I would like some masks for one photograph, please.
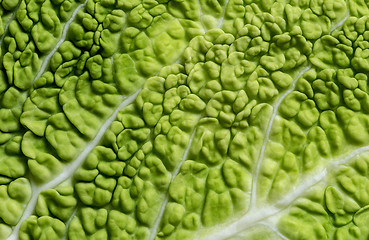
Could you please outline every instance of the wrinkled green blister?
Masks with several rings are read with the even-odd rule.
[[[140,240],[213,239],[367,239],[369,235],[367,224],[368,195],[369,93],[367,73],[369,69],[369,2],[362,0],[310,0],[304,1],[240,0],[0,0],[0,239],[136,239]]]

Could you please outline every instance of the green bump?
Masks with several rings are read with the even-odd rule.
[[[170,235],[175,229],[181,221],[184,215],[185,210],[184,209],[182,205],[174,203],[171,203],[167,205],[162,221],[162,226],[160,231],[158,234],[159,237],[164,237]]]
[[[25,175],[26,171],[26,159],[12,154],[9,154],[9,150],[12,144],[14,144],[14,146],[12,147],[20,148],[19,143],[17,144],[11,140],[4,146],[4,145],[1,146],[0,151],[1,155],[0,160],[0,166],[1,164],[0,173],[3,177],[4,176],[12,178],[17,178]],[[18,153],[16,152],[16,154],[20,154]]]
[[[301,105],[301,107],[299,112],[297,115],[297,120],[305,127],[310,127],[317,122],[317,121],[319,117],[319,112],[316,107],[314,101],[310,100],[305,100]]]
[[[214,226],[215,224],[224,222],[225,220],[231,216],[232,212],[232,201],[230,196],[227,192],[221,193],[217,193],[212,190],[210,190],[206,196],[204,210],[202,216],[202,220],[204,225],[207,226]]]
[[[38,22],[32,29],[32,36],[35,41],[35,44],[37,48],[38,49],[43,53],[45,53],[51,50],[57,41],[56,42],[57,39],[53,36],[52,32],[49,32],[41,22]]]
[[[31,96],[27,99],[23,107],[23,112],[20,119],[21,123],[26,126],[34,133],[39,136],[43,136],[47,125],[47,121],[50,115],[50,114],[54,114],[61,110],[58,104],[58,95],[60,91],[58,89],[46,88],[42,88],[36,90],[32,92]]]
[[[19,234],[19,239],[23,240],[34,239],[51,239],[56,240],[62,238],[66,229],[65,224],[59,220],[51,217],[45,216],[39,218],[33,215],[32,215],[22,223]]]
[[[108,228],[111,235],[111,239],[129,239],[131,236],[135,231],[137,224],[135,219],[120,212],[115,210],[112,210],[109,214],[108,220],[107,223],[107,228]]]
[[[0,197],[1,201],[0,208],[0,217],[4,222],[6,224],[12,226],[16,225],[20,219],[22,215],[24,206],[29,200],[31,196],[31,187],[28,179],[24,178],[19,178],[6,185],[0,185]]]
[[[291,93],[283,100],[283,101],[280,106],[279,110],[282,115],[288,118],[294,117],[295,116],[299,113],[302,103],[302,101],[306,100],[308,98],[303,94],[299,92],[295,91]]]
[[[0,224],[0,234],[1,238],[0,239],[6,239],[12,232],[12,228],[5,224]]]
[[[73,187],[59,187],[57,190],[53,189],[49,189],[45,191],[41,192],[38,198],[37,204],[35,208],[35,212],[40,216],[54,216],[63,221],[67,221],[71,216],[76,206],[77,202],[73,195],[74,191]]]

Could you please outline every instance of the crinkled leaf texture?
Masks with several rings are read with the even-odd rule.
[[[0,0],[0,239],[65,239],[76,240],[89,239],[136,240],[185,239],[369,239],[369,93],[369,2],[364,0],[307,0],[303,1],[251,0]]]

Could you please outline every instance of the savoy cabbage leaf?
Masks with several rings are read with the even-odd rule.
[[[152,240],[172,239],[368,239],[369,233],[369,143],[369,3],[363,0],[61,0],[0,0],[0,239],[122,239]]]

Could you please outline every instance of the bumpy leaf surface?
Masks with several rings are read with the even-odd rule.
[[[369,84],[369,2],[364,0],[62,0],[0,0],[0,239],[43,240],[71,239],[127,240],[238,239],[369,239]]]

